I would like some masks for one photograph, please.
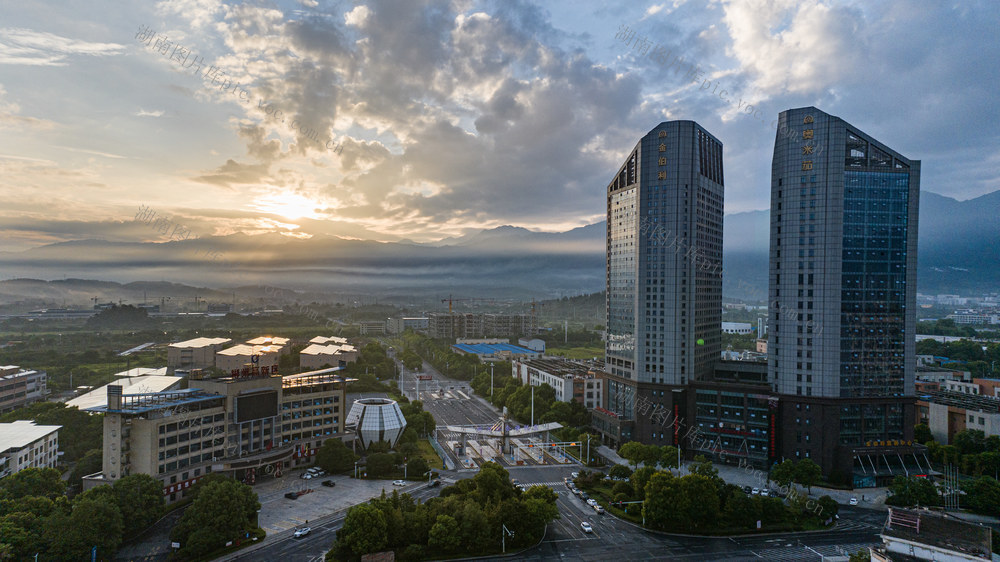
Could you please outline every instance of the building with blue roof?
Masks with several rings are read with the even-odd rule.
[[[523,359],[540,358],[543,353],[520,346],[507,343],[458,343],[451,346],[456,353],[476,355],[480,361],[510,361],[516,359]]]

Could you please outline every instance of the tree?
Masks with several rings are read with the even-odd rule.
[[[124,536],[130,537],[145,529],[157,521],[163,513],[165,506],[163,490],[163,485],[158,479],[146,474],[133,474],[116,481],[112,486],[117,505],[122,515]]]
[[[101,471],[103,466],[103,451],[100,449],[91,449],[85,453],[83,457],[77,461],[72,470],[68,479],[69,486],[82,486],[82,477]]]
[[[559,519],[560,515],[556,503],[559,495],[550,487],[538,485],[539,486],[531,486],[522,496],[522,500],[526,506],[531,505],[539,512],[539,516],[547,522],[552,520]]]
[[[378,478],[388,474],[394,469],[394,460],[393,455],[386,453],[374,453],[367,456],[365,469],[369,478]]]
[[[633,489],[633,497],[639,500],[645,499],[645,489],[648,482],[652,475],[658,471],[651,467],[642,467],[633,472],[630,479]]]
[[[660,465],[666,468],[679,468],[678,463],[678,448],[670,445],[666,445],[662,447],[659,458]]]
[[[711,526],[720,516],[720,503],[717,485],[715,478],[696,473],[687,475],[680,479],[681,489],[687,500],[687,519],[695,530]]]
[[[820,482],[822,478],[822,468],[810,458],[804,458],[798,462],[794,469],[795,476],[795,480],[802,485],[807,487],[809,493],[811,493],[811,486]]]
[[[420,477],[429,471],[429,467],[425,459],[421,457],[411,458],[407,463],[407,473],[410,478]]]
[[[985,433],[981,430],[963,430],[956,433],[953,442],[954,446],[957,447],[961,454],[977,454],[986,451],[986,438]]]
[[[29,496],[40,496],[54,499],[64,494],[65,484],[62,480],[58,470],[51,468],[27,468],[0,480],[0,500],[7,499],[17,500]]]
[[[387,527],[385,515],[377,508],[370,504],[359,504],[349,509],[342,528],[337,531],[335,548],[339,551],[355,557],[374,552],[380,551],[387,546]]]
[[[914,441],[921,443],[926,443],[934,439],[929,428],[928,424],[916,424],[914,427]]]
[[[761,519],[760,505],[751,498],[742,493],[732,496],[726,503],[723,513],[725,519],[731,525],[736,527],[753,528],[757,521]]]
[[[316,459],[316,463],[324,470],[332,474],[345,472],[353,468],[354,463],[357,458],[355,454],[338,438],[331,438],[326,440],[317,452]]]
[[[181,543],[180,554],[187,558],[200,557],[224,546],[226,542],[242,535],[246,532],[254,529],[251,521],[261,506],[256,493],[247,485],[233,480],[211,482],[202,488],[193,502],[170,533],[170,540]]]
[[[969,508],[978,513],[993,515],[1000,513],[1000,482],[993,478],[986,476],[981,476],[967,486],[967,504]]]
[[[871,558],[870,555],[870,551],[867,549],[862,549],[850,555],[849,562],[870,562]],[[926,341],[934,341],[932,340],[923,340]]]
[[[786,459],[771,470],[770,478],[783,487],[788,487],[795,479],[796,474],[795,467],[795,461],[790,459]]]
[[[694,457],[695,463],[691,465],[690,469],[691,473],[703,476],[711,479],[717,483],[722,481],[718,476],[718,470],[714,468],[713,464],[703,455],[698,455]]]
[[[832,518],[839,513],[839,504],[828,495],[821,496],[818,501],[819,506],[816,514],[822,518]]]
[[[620,465],[616,464],[609,471],[608,475],[612,478],[628,479],[633,472],[631,469],[624,465]]]
[[[451,516],[442,514],[438,516],[434,524],[430,529],[428,546],[438,549],[443,552],[447,553],[456,552],[460,543],[459,527],[458,522]]]
[[[901,506],[908,506],[919,505],[923,506],[936,505],[940,502],[938,493],[933,484],[924,478],[897,476],[889,488],[891,495],[885,502],[890,505]]]
[[[83,498],[75,502],[69,516],[58,511],[46,521],[46,535],[49,539],[48,557],[52,559],[65,560],[79,560],[89,558],[92,547],[97,546],[97,556],[101,559],[112,559],[122,541],[123,517],[117,506],[108,498],[93,499]]]
[[[646,458],[646,446],[636,441],[629,441],[621,446],[618,451],[619,456],[627,460],[635,467]]]

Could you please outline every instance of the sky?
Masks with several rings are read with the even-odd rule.
[[[921,189],[964,200],[1000,189],[1000,136],[997,131],[1000,46],[1000,2],[738,0],[610,3],[598,1],[271,1],[170,0],[138,3],[28,0],[0,5],[0,251],[18,251],[67,240],[98,239],[119,242],[153,242],[236,233],[427,242],[506,224],[555,233],[604,220],[605,186],[639,138],[663,120],[694,119],[724,143],[727,214],[768,208],[774,121],[781,110],[812,105],[843,118],[912,159],[922,160]]]

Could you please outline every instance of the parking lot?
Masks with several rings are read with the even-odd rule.
[[[300,478],[305,470],[292,470],[282,477],[261,482],[253,488],[258,495],[262,506],[259,515],[259,523],[269,534],[306,525],[306,522],[351,506],[359,504],[379,495],[384,488],[389,494],[394,488],[404,492],[427,484],[422,482],[409,483],[403,487],[393,486],[391,480],[357,480],[346,475],[324,476],[307,480]],[[285,497],[289,492],[299,494],[297,499],[293,500]],[[335,485],[331,487],[324,486],[321,482],[331,480]]]

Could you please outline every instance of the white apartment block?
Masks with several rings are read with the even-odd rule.
[[[540,359],[517,360],[512,363],[513,376],[519,378],[523,384],[535,386],[547,384],[555,390],[556,400],[564,402],[578,401],[590,410],[601,405],[602,379],[597,377],[596,372],[584,364],[561,359]]]
[[[62,427],[55,425],[38,426],[32,421],[18,420],[10,423],[0,423],[0,478],[27,468],[54,468],[58,461],[58,430]]]

